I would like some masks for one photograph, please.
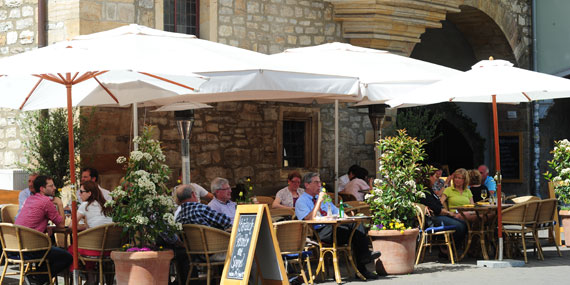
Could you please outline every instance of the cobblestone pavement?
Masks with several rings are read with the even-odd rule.
[[[477,260],[474,258],[467,258],[452,266],[447,259],[438,259],[436,250],[426,256],[424,262],[415,267],[414,273],[400,276],[385,276],[377,280],[365,282],[357,280],[353,278],[343,278],[344,282],[350,284],[440,284],[447,281],[461,281],[461,284],[486,284],[499,284],[503,285],[514,284],[550,284],[554,283],[567,284],[568,274],[570,270],[570,249],[562,246],[561,249],[563,256],[559,257],[554,246],[544,246],[545,261],[539,261],[530,249],[528,255],[529,263],[523,267],[507,268],[484,268],[476,266]],[[18,276],[7,276],[2,285],[11,285],[18,284]],[[336,284],[331,277],[324,281],[318,284]],[[63,279],[59,277],[59,284],[64,284]],[[343,269],[343,277],[346,277],[345,271]],[[372,264],[368,269],[373,270]]]

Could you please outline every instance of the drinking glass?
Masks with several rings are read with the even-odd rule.
[[[482,189],[481,192],[481,197],[483,200],[487,198],[488,194],[488,190],[486,189]]]

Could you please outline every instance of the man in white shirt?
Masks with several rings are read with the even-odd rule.
[[[110,195],[110,191],[105,189],[101,187],[98,183],[99,177],[98,171],[94,168],[85,167],[87,168],[82,168],[81,173],[81,179],[80,177],[81,183],[82,183],[86,181],[92,181],[96,183],[97,183],[99,188],[104,196],[105,200],[112,200],[112,198]],[[78,189],[77,194],[77,195],[79,202],[82,202],[80,197],[80,193]]]
[[[230,200],[231,196],[232,190],[227,179],[218,177],[212,181],[211,186],[211,190],[215,197],[208,205],[212,209],[218,212],[225,214],[233,221],[235,214],[237,204]]]
[[[18,214],[19,214],[23,206],[25,201],[31,194],[34,188],[33,185],[33,183],[35,179],[38,175],[37,173],[33,173],[29,175],[28,182],[28,188],[25,189],[20,192],[19,197],[19,205]]]

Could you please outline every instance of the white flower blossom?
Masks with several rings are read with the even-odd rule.
[[[134,217],[134,221],[138,224],[143,225],[147,225],[149,221],[148,217],[144,217],[139,215]]]
[[[148,160],[152,160],[152,155],[148,153],[143,153],[143,155],[144,159]]]
[[[143,157],[143,153],[140,151],[132,151],[130,155],[130,159],[134,161],[140,161]]]
[[[118,164],[122,164],[126,162],[126,158],[123,156],[119,156],[116,161]]]

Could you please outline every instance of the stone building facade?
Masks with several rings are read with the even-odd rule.
[[[465,0],[395,1],[307,0],[200,0],[199,5],[199,37],[268,54],[280,52],[286,49],[335,41],[346,42],[361,46],[384,49],[401,54],[465,70],[477,61],[492,55],[512,61],[518,66],[527,68],[531,67],[531,14],[529,0]],[[266,193],[285,183],[284,178],[289,169],[282,167],[279,158],[279,118],[280,110],[299,108],[317,113],[318,137],[318,162],[311,169],[321,171],[325,181],[333,182],[333,132],[332,107],[328,105],[300,105],[264,102],[214,103],[214,109],[197,111],[195,127],[191,140],[192,174],[197,182],[204,185],[215,175],[227,176],[234,185],[242,176],[253,176],[260,192]],[[105,30],[130,23],[136,23],[160,29],[164,26],[164,1],[141,0],[101,1],[61,1],[49,0],[47,7],[47,42],[52,43],[79,35]],[[122,172],[114,162],[114,157],[128,153],[130,134],[129,118],[131,111],[127,109],[99,109],[96,119],[104,131],[94,148],[82,152],[82,160],[101,169],[104,187],[110,188],[117,182]],[[5,56],[37,47],[37,2],[28,0],[3,0],[0,4],[0,55]],[[373,172],[374,167],[372,130],[366,108],[349,108],[341,103],[340,175],[353,163],[361,164]],[[164,141],[169,162],[177,173],[180,166],[177,135],[172,114],[153,113],[140,109],[139,124],[155,124],[159,126],[158,138]],[[470,57],[446,57],[437,46],[423,45],[429,41],[427,35],[434,31],[442,31],[441,37],[448,37],[446,24],[454,27],[470,51]],[[531,116],[531,108],[523,104],[518,106],[500,106],[501,115],[512,109],[520,114],[516,120],[501,124],[502,130],[523,131],[525,138],[525,156],[531,157],[531,131],[527,118]],[[516,191],[530,193],[529,179],[519,185],[511,185]],[[17,129],[15,137],[0,136],[0,148],[19,138]],[[17,160],[22,150],[0,149],[4,154]],[[0,130],[14,127],[8,120],[4,127],[0,119]],[[487,139],[485,147],[487,152],[492,152],[491,139]],[[0,167],[9,168],[15,167],[5,159]],[[486,121],[476,130],[490,128],[490,121]],[[531,167],[525,167],[525,177],[530,177]],[[489,112],[489,107],[481,106],[479,111]],[[454,66],[462,58],[464,65]],[[4,118],[13,116],[8,110]]]

